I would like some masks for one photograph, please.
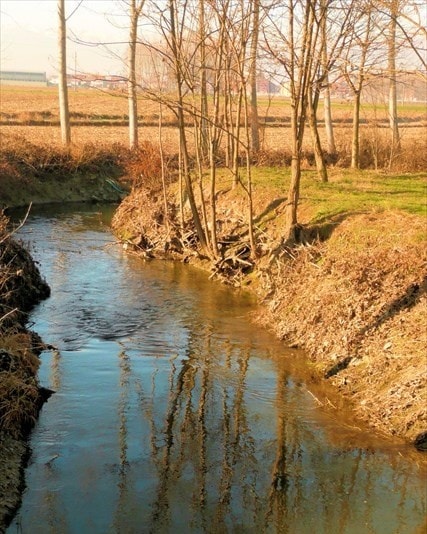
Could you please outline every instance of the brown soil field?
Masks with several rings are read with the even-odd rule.
[[[51,120],[59,117],[58,90],[54,87],[37,87],[3,86],[0,89],[0,120],[7,120],[7,116],[12,116],[24,121],[30,118],[31,114]],[[127,94],[97,89],[84,89],[80,88],[76,90],[69,89],[69,106],[72,119],[78,119],[84,116],[106,120],[111,119],[125,119],[128,112]],[[273,120],[278,122],[289,120],[290,103],[288,98],[276,95],[270,98],[263,96],[259,96],[259,115],[261,119]],[[419,103],[406,103],[399,106],[399,116],[402,124],[418,123],[420,125],[426,125],[427,117],[425,104]],[[387,104],[368,104],[362,105],[361,118],[363,122],[382,122],[388,120],[388,113]],[[141,121],[148,120],[157,120],[159,111],[158,104],[149,100],[141,95],[139,101],[139,114]],[[351,102],[333,101],[333,119],[338,123],[350,123],[352,115]],[[166,121],[173,119],[173,113],[164,108],[162,112]],[[322,118],[322,106],[320,103],[319,118]]]
[[[37,88],[2,86],[0,90],[0,135],[19,135],[33,143],[61,146],[60,134],[57,87]],[[128,145],[127,117],[128,107],[126,95],[122,93],[111,93],[95,89],[69,90],[70,111],[72,124],[72,141],[75,145],[90,143],[109,145],[117,143]],[[427,151],[427,116],[425,106],[421,104],[407,104],[399,108],[402,149],[396,169],[405,170],[422,170],[425,162],[419,156]],[[283,97],[276,96],[269,100],[265,97],[260,97],[259,112],[262,126],[261,133],[262,150],[288,152],[290,148],[289,117],[289,100]],[[387,108],[383,105],[364,105],[361,114],[361,148],[371,167],[376,158],[380,169],[389,145],[389,134],[387,124]],[[333,102],[333,111],[337,147],[340,154],[339,166],[348,166],[351,143],[351,102]],[[158,105],[141,97],[139,106],[140,114],[139,141],[147,140],[156,144],[158,139]],[[176,128],[165,125],[162,130],[164,147],[171,155],[178,152],[178,137]],[[312,149],[310,132],[306,132],[304,150],[309,154]],[[166,109],[162,111],[166,125],[174,120],[174,115]],[[319,112],[319,128],[322,141],[326,141],[322,121],[322,108]],[[190,151],[192,135],[189,129]]]

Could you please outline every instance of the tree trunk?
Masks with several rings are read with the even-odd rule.
[[[251,94],[250,104],[251,130],[251,144],[252,152],[255,153],[259,152],[260,148],[259,123],[257,99],[257,57],[258,47],[259,25],[260,7],[259,0],[253,0],[253,12],[252,37],[250,55],[251,55],[250,62],[250,71],[249,78]]]
[[[71,136],[69,112],[67,78],[66,55],[66,30],[65,7],[65,0],[58,0],[59,32],[58,30],[59,62],[59,82],[58,86],[59,92],[59,99],[60,121],[62,143],[68,146],[71,142]]]
[[[324,114],[325,128],[327,143],[327,150],[329,154],[336,154],[336,148],[334,136],[331,108],[331,97],[328,72],[329,71],[328,50],[327,21],[327,16],[326,16],[328,4],[323,0],[322,4],[322,8],[324,11],[321,21],[322,60],[322,67],[324,74],[324,78],[323,82],[324,86]]]
[[[399,0],[392,0],[390,10],[390,18],[388,40],[388,59],[389,81],[389,120],[391,133],[392,149],[393,152],[400,147],[400,138],[398,125],[397,102],[396,62],[396,32]]]
[[[138,120],[137,97],[136,68],[136,53],[137,31],[138,20],[145,0],[141,0],[137,6],[136,0],[131,0],[130,5],[130,29],[128,55],[128,97],[129,119],[129,144],[131,149],[138,147]]]
[[[285,214],[286,224],[285,237],[287,241],[297,241],[296,231],[298,222],[297,215],[300,188],[301,170],[301,152],[306,118],[308,93],[312,79],[312,63],[315,44],[313,40],[314,24],[314,4],[306,2],[303,24],[302,46],[298,56],[296,53],[297,49],[294,32],[295,14],[293,2],[289,2],[289,28],[290,62],[289,71],[291,75],[291,92],[292,96],[291,113],[292,160],[291,165],[291,182],[289,187]]]
[[[318,175],[322,182],[328,182],[328,176],[324,156],[319,134],[317,120],[317,116],[316,112],[319,95],[318,93],[314,95],[310,92],[308,96],[309,110],[309,123],[312,136],[313,147]]]
[[[199,0],[199,31],[200,53],[200,141],[199,145],[203,156],[203,160],[206,160],[209,151],[208,147],[209,143],[208,138],[209,138],[208,111],[207,87],[206,64],[206,45],[205,41],[206,37],[205,20],[204,14],[205,10],[205,5],[204,0]]]
[[[334,135],[332,114],[331,109],[331,98],[329,82],[327,74],[325,78],[324,101],[324,112],[325,128],[327,143],[327,150],[329,154],[334,155],[336,154],[336,147]]]
[[[359,135],[360,125],[360,109],[361,91],[357,90],[354,95],[353,109],[352,130],[351,162],[351,168],[358,169],[360,164],[360,145],[359,141],[360,133]]]

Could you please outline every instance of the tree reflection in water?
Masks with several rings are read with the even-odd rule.
[[[365,432],[345,426],[345,421],[319,408],[302,382],[307,373],[298,365],[295,351],[290,351],[264,331],[257,330],[246,319],[251,308],[250,301],[207,281],[205,276],[176,263],[145,262],[125,255],[111,245],[110,235],[100,228],[97,214],[36,220],[32,224],[37,234],[38,258],[52,287],[52,296],[32,314],[37,330],[45,340],[59,347],[61,352],[43,354],[42,382],[58,392],[46,404],[32,437],[33,456],[26,473],[27,485],[22,508],[9,531],[26,534],[65,533],[216,533],[379,534],[425,532],[425,480],[420,469],[406,448],[372,440]]]
[[[391,494],[397,496],[392,524],[407,525],[409,512],[402,487],[410,481],[390,476],[385,465],[376,470],[370,452],[357,447],[335,450],[328,445],[319,427],[301,418],[301,386],[295,383],[285,366],[279,367],[271,384],[271,401],[258,413],[251,389],[255,370],[251,372],[253,347],[233,344],[228,339],[218,339],[208,324],[195,334],[190,332],[185,356],[160,357],[152,362],[168,362],[168,373],[162,379],[162,371],[155,365],[150,373],[140,377],[133,369],[131,357],[123,350],[119,353],[120,393],[118,401],[119,443],[118,495],[114,527],[119,531],[137,515],[144,525],[144,532],[180,532],[183,527],[192,532],[352,532],[355,524],[363,524],[366,532],[377,532],[374,526],[385,518],[376,511],[378,487],[386,484]],[[136,398],[138,402],[138,411],[147,439],[141,442],[152,468],[147,469],[145,461],[131,466],[127,460],[128,439],[135,439],[135,429],[129,432],[127,414],[131,412]],[[151,473],[148,492],[138,493],[136,480]],[[266,429],[262,420],[267,410],[270,419]],[[311,398],[306,394],[305,402],[309,403]]]

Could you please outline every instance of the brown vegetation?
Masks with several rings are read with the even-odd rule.
[[[26,452],[26,447],[22,441],[35,423],[38,413],[49,392],[39,386],[37,375],[40,362],[38,356],[44,346],[39,336],[25,328],[27,313],[33,305],[49,295],[49,289],[27,251],[11,235],[6,217],[0,213],[0,532],[19,502],[19,483],[21,478],[22,460]]]
[[[16,437],[23,435],[33,424],[42,399],[38,387],[36,375],[39,363],[37,356],[42,347],[41,341],[36,335],[26,331],[24,327],[28,312],[33,305],[49,295],[49,286],[42,280],[38,270],[27,251],[13,239],[7,229],[7,219],[1,215],[0,226],[0,284],[1,290],[0,313],[0,337],[1,341],[0,366],[1,387],[0,392],[0,431],[5,431]]]

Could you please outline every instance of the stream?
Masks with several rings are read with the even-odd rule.
[[[56,391],[44,406],[30,440],[32,454],[24,476],[26,486],[21,507],[6,533],[43,534],[173,533],[408,534],[425,532],[426,500],[425,469],[419,465],[417,453],[403,443],[376,438],[356,425],[344,407],[332,411],[322,399],[329,398],[328,387],[311,383],[302,353],[288,348],[249,320],[256,307],[252,297],[208,280],[207,274],[184,264],[145,260],[125,253],[109,232],[109,210],[94,206],[34,210],[19,235],[29,246],[53,292],[50,298],[34,308],[29,325],[58,350],[43,352],[39,375],[41,384]]]

